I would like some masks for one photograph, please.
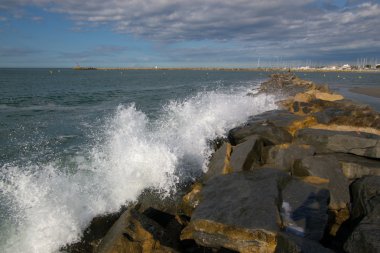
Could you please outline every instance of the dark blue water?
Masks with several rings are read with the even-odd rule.
[[[0,252],[54,252],[62,245],[76,241],[94,216],[115,211],[122,205],[137,198],[144,188],[154,188],[166,196],[174,191],[177,184],[183,180],[190,180],[201,173],[212,151],[208,141],[225,135],[229,129],[245,121],[249,116],[276,108],[276,98],[270,95],[246,96],[247,92],[256,88],[270,74],[258,72],[186,71],[77,71],[69,69],[0,69]],[[379,101],[368,96],[351,94],[347,89],[353,86],[378,86],[380,79],[380,74],[364,74],[346,73],[338,75],[334,73],[300,73],[301,77],[322,83],[330,83],[334,89],[351,98],[378,106]]]

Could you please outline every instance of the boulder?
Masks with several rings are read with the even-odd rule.
[[[376,253],[380,252],[380,204],[377,204],[371,211],[367,216],[365,216],[355,228],[344,245],[344,250],[349,253],[363,252],[364,253]]]
[[[204,180],[208,180],[210,178],[214,176],[223,174],[227,173],[230,168],[229,167],[229,159],[232,149],[231,144],[227,142],[224,142],[213,154],[208,165],[208,169],[204,176]]]
[[[178,241],[170,232],[166,231],[164,227],[145,215],[140,213],[133,209],[126,210],[111,228],[101,242],[97,250],[98,253],[148,253],[171,252],[179,252],[173,248],[178,248]],[[181,230],[179,226],[177,230]]]
[[[308,176],[315,176],[327,179],[329,183],[325,184],[319,185],[319,187],[328,189],[330,192],[330,201],[329,208],[334,210],[338,210],[346,207],[350,201],[349,188],[349,182],[343,174],[341,170],[340,165],[337,159],[331,156],[328,157],[324,156],[311,156],[296,161],[293,166],[292,173],[295,176],[303,177]]]
[[[281,212],[284,228],[287,233],[296,235],[308,239],[317,241],[321,240],[327,225],[328,217],[329,191],[325,189],[320,189],[315,186],[293,178],[282,191],[282,212]]]
[[[255,135],[249,137],[246,141],[233,147],[229,165],[233,171],[238,172],[236,171],[250,170],[253,164],[259,164],[261,161],[261,154],[264,143],[259,136]]]
[[[331,253],[335,252],[330,249],[324,247],[319,243],[313,240],[301,237],[286,233],[279,233],[277,240],[277,246],[275,252],[276,253]]]
[[[315,93],[313,94],[317,100],[318,99],[328,101],[335,101],[342,100],[345,98],[342,95],[338,94],[331,93],[318,91],[317,92],[313,92]]]
[[[284,110],[272,110],[252,117],[243,125],[233,129],[229,133],[229,140],[234,146],[244,141],[248,137],[252,135],[258,135],[267,140],[273,144],[278,144],[292,141],[292,135],[299,129],[305,127],[310,126],[316,123],[315,119],[313,117],[296,115],[288,111]]]
[[[333,153],[331,152],[349,153],[361,156],[364,156],[372,158],[380,158],[380,136],[372,134],[360,132],[354,132],[332,131],[318,129],[307,128],[298,130],[296,137],[296,142],[298,143],[311,145],[315,147],[317,153]]]
[[[297,77],[292,73],[277,73],[270,76],[271,78],[267,81],[262,83],[260,87],[260,92],[275,93],[280,93],[290,95],[294,95],[301,92],[304,92],[310,89],[315,89],[316,86],[310,81],[303,80]]]
[[[338,160],[341,165],[342,170],[344,175],[350,180],[354,180],[368,175],[375,175],[380,176],[380,162],[377,160],[365,158],[366,157],[357,156],[349,154],[334,154],[335,158],[338,159]]]
[[[379,242],[380,234],[380,176],[366,176],[354,182],[351,186],[352,197],[353,201],[352,206],[352,212],[351,223],[356,225],[344,245],[344,250],[350,253],[353,252],[380,252],[380,240]]]
[[[380,176],[367,176],[358,180],[351,184],[351,190],[353,202],[352,205],[352,219],[357,220],[367,215],[372,211],[375,206],[380,204]]]
[[[303,144],[283,143],[285,144],[280,144],[273,146],[268,146],[264,148],[263,155],[263,161],[267,167],[272,167],[280,169],[286,171],[290,171],[292,167],[295,160],[314,155],[315,150],[312,146]]]
[[[202,187],[203,187],[201,183],[197,182],[192,187],[190,192],[183,196],[182,201],[182,212],[186,215],[190,217],[194,209],[199,205],[200,201],[200,194]]]
[[[289,178],[287,174],[275,169],[258,169],[253,172],[249,171],[239,172],[215,177],[206,182],[204,187],[201,193],[202,197],[202,201],[194,211],[189,224],[182,232],[181,239],[193,239],[199,244],[203,246],[215,248],[225,248],[241,252],[274,252],[276,245],[276,235],[280,230],[281,222],[279,210],[279,190],[280,186],[284,185]]]

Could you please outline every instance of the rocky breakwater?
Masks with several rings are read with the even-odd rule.
[[[93,247],[93,251],[102,253],[131,252],[308,252],[380,252],[380,115],[369,107],[353,103],[330,91],[327,86],[319,86],[311,82],[300,79],[290,73],[272,75],[270,79],[262,84],[260,92],[278,93],[286,99],[279,102],[280,109],[252,117],[243,125],[231,130],[225,140],[220,141],[217,149],[210,159],[208,172],[180,196],[168,202],[142,200],[137,205],[129,207],[120,217],[104,237]]]

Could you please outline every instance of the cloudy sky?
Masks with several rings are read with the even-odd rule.
[[[380,62],[380,0],[227,0],[90,0],[86,1],[72,0],[0,0],[0,67],[71,67],[78,64],[83,66],[136,67],[142,66],[147,67],[159,66],[166,67],[216,66],[233,67],[250,67],[300,64],[305,65],[343,63],[355,63],[362,58]]]

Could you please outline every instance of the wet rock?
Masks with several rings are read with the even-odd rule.
[[[284,144],[280,144],[273,146],[268,146],[264,148],[263,155],[263,161],[266,167],[272,167],[280,169],[286,171],[290,171],[292,167],[295,160],[314,155],[315,151],[313,147],[309,145],[299,144],[286,143]]]
[[[364,156],[372,158],[380,158],[380,136],[372,134],[360,132],[354,132],[332,131],[308,128],[304,129],[301,129],[297,132],[296,137],[296,143],[308,144],[315,147],[317,153],[330,153],[334,152],[349,153],[361,156]]]
[[[259,164],[261,161],[261,155],[262,149],[264,145],[264,142],[259,136],[255,135],[250,137],[244,142],[238,145],[233,147],[231,156],[230,160],[230,164],[232,171],[237,172],[237,171],[250,170],[253,164]]]
[[[330,253],[335,252],[330,249],[324,247],[320,244],[318,242],[301,237],[286,233],[280,233],[278,236],[277,242],[277,246],[275,252],[276,253]]]
[[[320,187],[326,187],[330,192],[331,199],[329,205],[330,209],[337,210],[346,207],[350,201],[349,189],[349,185],[348,181],[341,171],[340,165],[337,159],[333,157],[319,156],[312,156],[301,159],[295,162],[292,170],[292,174],[296,176],[302,177],[307,176],[315,176],[327,179],[330,181],[325,185],[321,185]]]
[[[192,187],[190,192],[183,196],[182,206],[182,210],[184,214],[190,217],[194,209],[199,205],[201,197],[200,194],[202,187],[203,187],[201,183],[200,182],[196,182]]]
[[[328,207],[330,194],[328,190],[324,189],[320,189],[317,187],[296,179],[292,179],[282,191],[282,211],[283,225],[286,232],[312,240],[318,241],[322,239],[325,230],[327,225],[328,217]]]
[[[193,213],[190,223],[182,232],[181,239],[194,239],[199,245],[215,248],[223,247],[231,250],[235,250],[241,252],[273,252],[276,245],[276,235],[280,229],[281,222],[278,205],[279,203],[279,187],[284,184],[289,180],[289,176],[281,171],[272,169],[260,169],[253,172],[241,172],[215,177],[207,181],[202,191],[202,201]]]
[[[380,240],[379,242],[380,234],[380,176],[367,176],[356,181],[351,185],[351,189],[353,201],[352,208],[352,214],[351,221],[353,225],[358,224],[354,228],[344,246],[344,249],[348,252],[380,252]]]

